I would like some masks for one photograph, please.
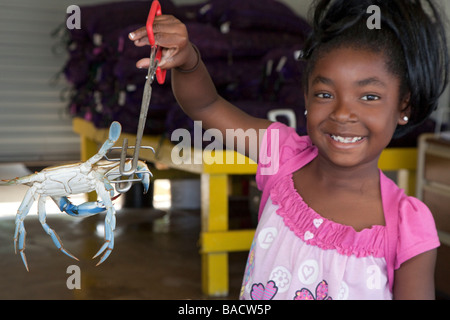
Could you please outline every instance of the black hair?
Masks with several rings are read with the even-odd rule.
[[[449,61],[444,20],[439,13],[444,11],[438,7],[430,0],[316,0],[312,8],[312,31],[305,44],[302,58],[307,61],[304,76],[305,91],[308,92],[308,79],[318,59],[324,54],[333,49],[344,46],[376,52],[384,52],[388,70],[400,78],[400,98],[404,99],[406,94],[410,94],[409,104],[410,110],[409,120],[406,125],[397,127],[394,137],[399,137],[412,130],[424,122],[437,107],[439,98],[447,86]],[[380,10],[381,23],[380,28],[369,28],[367,22],[373,13],[367,9],[372,5],[376,5]]]

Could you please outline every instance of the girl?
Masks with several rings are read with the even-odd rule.
[[[249,256],[241,292],[241,299],[433,299],[436,250],[439,243],[433,218],[426,206],[417,199],[407,196],[377,168],[380,154],[394,135],[398,136],[420,125],[435,108],[447,81],[448,59],[444,28],[436,7],[431,1],[407,0],[321,0],[316,3],[313,18],[313,31],[303,51],[303,58],[306,62],[304,89],[306,105],[308,136],[298,136],[294,130],[282,124],[255,118],[243,112],[219,96],[195,46],[190,44],[185,26],[172,16],[160,16],[155,20],[154,29],[156,42],[165,49],[160,67],[172,70],[172,87],[179,104],[192,119],[201,121],[206,128],[218,128],[225,135],[225,129],[253,129],[264,133],[258,156],[250,155],[244,137],[232,142],[237,149],[258,160],[257,185],[263,192],[259,222]],[[148,45],[145,27],[129,34],[137,46]],[[379,8],[381,28],[368,28],[368,20],[374,13],[367,8]],[[276,158],[280,161],[272,172],[263,171],[264,165]],[[148,67],[148,58],[137,62],[137,67]]]

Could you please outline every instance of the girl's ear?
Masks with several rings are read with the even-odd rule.
[[[411,113],[410,98],[410,93],[408,93],[402,101],[400,107],[400,113],[398,121],[399,126],[400,125],[406,125],[409,121]]]

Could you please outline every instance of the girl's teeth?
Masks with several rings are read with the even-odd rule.
[[[343,137],[339,136],[331,135],[332,139],[338,142],[345,143],[355,143],[363,139],[361,138],[363,137]]]

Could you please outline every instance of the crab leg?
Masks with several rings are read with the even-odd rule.
[[[38,202],[38,212],[39,220],[42,226],[45,231],[52,239],[57,248],[68,256],[78,261],[78,259],[64,248],[62,242],[59,237],[54,230],[50,228],[46,222],[46,214],[45,207],[46,197],[44,196],[40,196]]]
[[[18,248],[23,262],[28,272],[29,270],[25,253],[24,254],[25,248],[25,241],[26,233],[24,225],[24,220],[29,211],[31,206],[35,199],[34,198],[37,188],[33,185],[27,192],[17,212],[15,222],[16,228],[15,226],[14,241],[14,248],[17,255],[17,248]]]
[[[115,213],[115,209],[112,202],[110,194],[105,187],[103,183],[97,181],[96,191],[105,206],[107,211],[105,219],[105,242],[99,250],[93,257],[93,259],[97,257],[104,252],[104,253],[100,260],[97,264],[97,266],[104,262],[108,257],[112,251],[114,247],[114,231],[116,223]]]

